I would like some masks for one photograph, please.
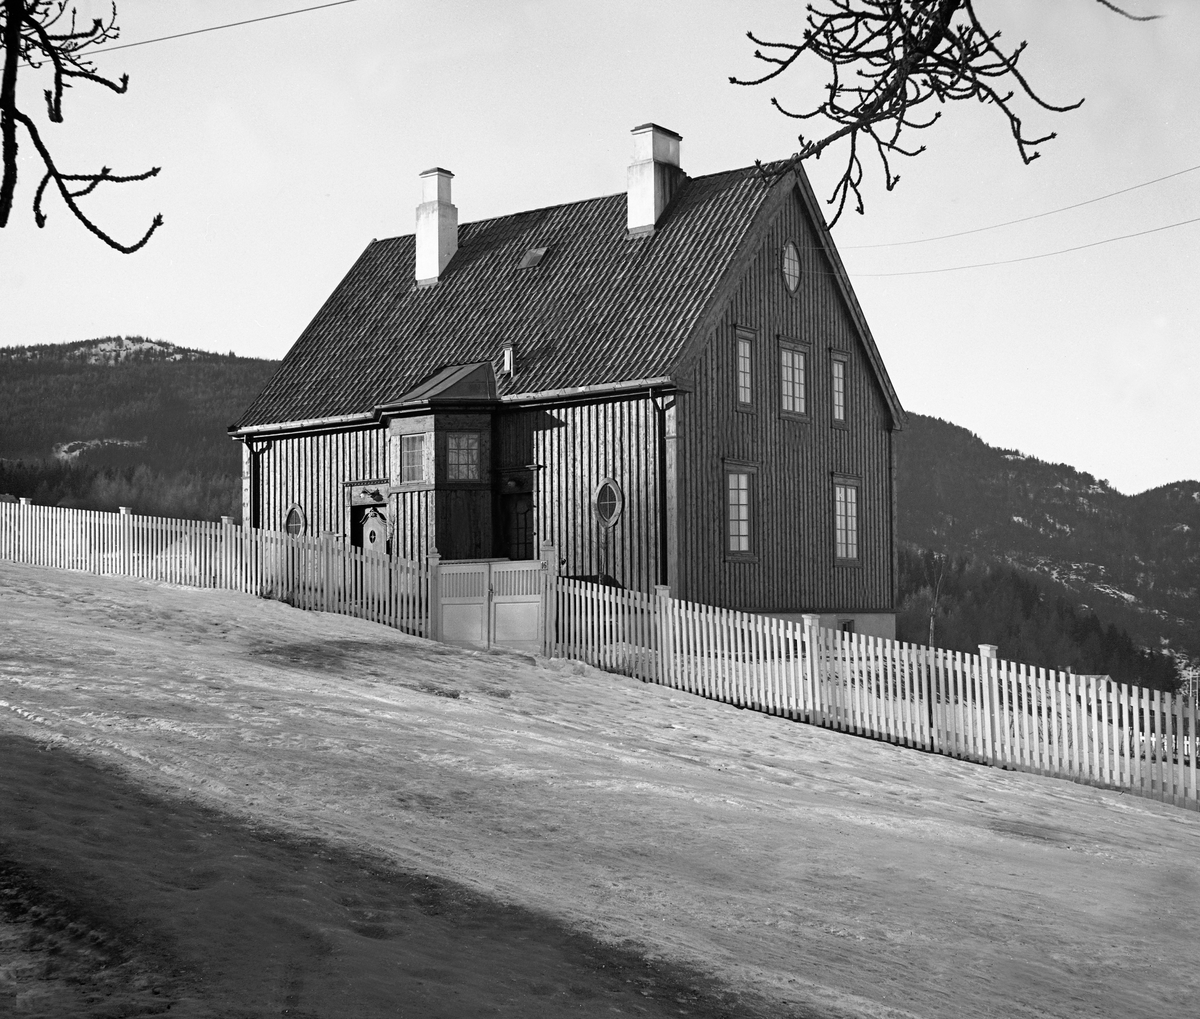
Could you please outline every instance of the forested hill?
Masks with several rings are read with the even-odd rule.
[[[934,615],[938,644],[970,649],[978,642],[999,643],[1007,655],[1052,666],[1133,676],[1142,666],[1139,649],[1168,646],[1200,662],[1200,482],[1182,482],[1130,497],[1073,468],[989,446],[964,428],[914,413],[898,440],[898,536],[909,548],[901,559],[899,620],[904,638],[925,642],[937,559],[920,554],[926,550],[951,557]],[[225,432],[273,374],[278,362],[209,353],[136,337],[111,337],[64,345],[0,349],[0,493],[31,497],[40,504],[112,510],[125,504],[142,513],[203,519],[240,514],[240,449]]]
[[[211,519],[224,513],[237,515],[241,473],[240,448],[225,431],[259,392],[279,362],[193,350],[139,337],[108,337],[71,344],[0,348],[0,493],[31,496],[40,502],[108,509],[127,504],[140,511]]]
[[[1148,647],[1156,647],[1164,637],[1173,648],[1200,658],[1200,482],[1184,481],[1127,497],[1106,483],[1065,464],[1051,464],[1016,451],[991,447],[965,429],[936,418],[913,414],[898,441],[898,534],[901,541],[923,549],[1008,563],[1047,578],[1046,591],[1071,594],[1076,601],[1123,627]]]

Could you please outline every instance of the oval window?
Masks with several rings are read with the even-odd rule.
[[[293,506],[288,512],[285,521],[284,528],[287,534],[298,535],[304,532],[305,525],[305,521],[303,513],[299,507]]]
[[[623,505],[623,497],[619,486],[611,479],[605,479],[599,486],[596,492],[594,503],[595,514],[599,522],[606,527],[614,526],[620,515]]]
[[[798,250],[792,242],[788,242],[785,246],[782,255],[782,272],[785,283],[789,292],[795,292],[798,286],[800,278],[800,260]]]

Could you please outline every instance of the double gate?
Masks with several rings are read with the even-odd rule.
[[[541,654],[544,646],[547,564],[541,561],[470,560],[439,563],[436,573],[437,595],[430,599],[436,615],[434,637],[444,642],[474,648],[501,646]]]

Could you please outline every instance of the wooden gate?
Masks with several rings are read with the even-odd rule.
[[[537,653],[542,652],[544,639],[546,565],[540,561],[519,561],[468,560],[439,563],[437,571],[437,602],[434,608],[438,625],[437,638],[446,643],[478,648],[501,646]]]

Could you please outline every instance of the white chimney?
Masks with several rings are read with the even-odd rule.
[[[418,285],[434,285],[457,249],[458,220],[456,207],[451,202],[451,181],[453,174],[446,169],[435,167],[421,173],[422,187],[422,203],[417,207],[415,240],[416,252],[415,274]]]
[[[685,176],[680,168],[680,149],[681,135],[650,122],[632,129],[634,145],[633,160],[628,171],[627,223],[630,238],[652,234],[658,220],[667,206],[678,184]]]

